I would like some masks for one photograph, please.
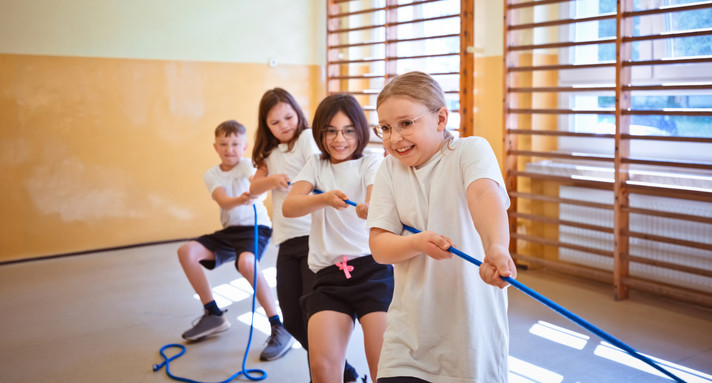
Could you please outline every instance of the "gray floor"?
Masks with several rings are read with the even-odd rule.
[[[179,243],[175,243],[55,259],[0,266],[0,382],[170,382],[164,370],[152,372],[152,365],[161,361],[158,350],[165,344],[182,343],[180,335],[202,311],[179,266],[175,254]],[[689,382],[712,382],[712,311],[634,293],[629,300],[617,302],[611,298],[611,287],[543,271],[521,271],[518,280],[558,303],[644,354],[662,361],[676,374]],[[667,382],[672,381],[653,374],[647,366],[608,346],[597,337],[518,291],[510,287],[511,363],[510,382]],[[231,267],[223,267],[209,274],[220,297],[228,304],[228,314],[233,325],[229,331],[199,343],[187,344],[187,353],[170,364],[173,374],[201,381],[222,381],[241,369],[249,332],[250,296],[240,288],[245,284]],[[299,348],[292,349],[284,358],[270,362],[259,362],[258,356],[266,340],[264,315],[258,313],[254,335],[246,363],[247,369],[263,369],[268,373],[267,382],[309,382],[305,352]],[[362,374],[367,371],[360,332],[357,327],[347,356]],[[263,263],[266,275],[273,279],[275,250],[270,247]],[[178,349],[169,349],[168,354],[173,355]]]

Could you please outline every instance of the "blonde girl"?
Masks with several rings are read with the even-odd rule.
[[[506,212],[509,202],[497,161],[487,141],[478,137],[455,139],[446,131],[448,114],[442,89],[433,78],[423,72],[410,72],[397,77],[384,87],[377,99],[378,125],[376,129],[388,154],[379,170],[374,183],[367,225],[370,229],[370,247],[374,257],[379,263],[394,264],[395,288],[378,369],[378,383],[413,382],[506,382],[508,378],[508,331],[506,284],[499,276],[516,277],[516,269],[508,250],[509,237]],[[483,261],[480,269],[447,251],[451,245]],[[409,236],[403,224],[423,231]]]

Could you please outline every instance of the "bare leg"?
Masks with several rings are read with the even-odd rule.
[[[360,320],[364,335],[364,344],[365,352],[371,376],[371,380],[375,382],[377,378],[377,371],[384,334],[386,326],[386,312],[373,312],[363,316]]]
[[[345,362],[345,355],[349,340],[353,331],[354,324],[352,318],[346,314],[334,311],[321,311],[311,316],[308,323],[309,358],[312,378],[314,383],[330,383],[342,381]]]
[[[178,258],[186,276],[194,290],[199,296],[201,301],[204,305],[214,300],[209,282],[205,274],[203,266],[198,262],[201,260],[215,260],[214,254],[196,241],[191,241],[182,245],[178,250]]]
[[[263,308],[268,318],[273,316],[278,315],[274,299],[271,291],[259,267],[259,263],[257,263],[257,287],[253,286],[255,275],[255,262],[253,253],[249,252],[244,252],[239,255],[238,264],[238,270],[241,275],[248,280],[255,290],[257,300]]]

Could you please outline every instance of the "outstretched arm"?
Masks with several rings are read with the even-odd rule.
[[[499,277],[509,277],[516,278],[517,274],[516,266],[508,250],[509,242],[509,231],[505,206],[500,196],[499,186],[494,180],[483,178],[471,183],[467,189],[467,196],[468,206],[476,229],[481,237],[485,255],[479,270],[480,275],[484,282],[502,288],[509,284]]]
[[[348,206],[344,200],[348,199],[347,195],[339,190],[333,190],[319,194],[311,194],[314,189],[313,185],[309,182],[305,181],[298,181],[291,185],[292,187],[284,201],[282,207],[282,212],[285,217],[300,217],[311,213],[319,209],[330,206],[339,209],[344,209]]]
[[[289,177],[285,174],[269,174],[269,170],[266,164],[262,164],[256,171],[251,181],[249,191],[251,195],[259,195],[272,190],[276,188],[280,188],[285,190],[289,188]]]
[[[447,251],[452,244],[450,239],[431,231],[426,231],[411,235],[405,236],[398,235],[386,230],[379,228],[371,228],[369,236],[369,245],[373,256],[376,261],[383,264],[395,264],[405,261],[423,253],[435,259],[445,259],[450,258],[454,255]]]
[[[357,204],[355,208],[357,216],[362,219],[366,220],[367,218],[369,206],[369,202],[370,202],[373,185],[368,185],[367,190],[367,192],[366,201]]]
[[[213,191],[212,196],[213,198],[223,210],[229,210],[235,207],[252,203],[253,199],[250,194],[251,193],[245,192],[240,195],[236,197],[229,197],[223,187],[218,187]]]

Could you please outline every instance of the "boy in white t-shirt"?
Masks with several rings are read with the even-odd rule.
[[[418,382],[457,383],[503,383],[508,381],[508,329],[506,283],[499,276],[516,277],[516,269],[508,250],[509,236],[506,212],[509,201],[496,158],[488,143],[480,137],[453,139],[446,129],[448,114],[443,93],[438,83],[423,72],[410,72],[395,78],[384,87],[377,100],[379,124],[376,128],[388,153],[374,181],[367,225],[370,229],[370,248],[377,262],[394,264],[395,287],[378,368],[378,383],[414,383]],[[480,269],[447,251],[451,245],[483,261]],[[423,232],[411,235],[404,229],[404,224]]]
[[[193,327],[182,334],[183,338],[193,341],[227,330],[231,325],[213,298],[211,287],[203,269],[211,270],[225,263],[234,261],[238,272],[252,284],[256,277],[257,284],[255,288],[257,299],[264,309],[270,321],[272,332],[261,355],[261,360],[274,360],[285,354],[289,349],[293,340],[280,321],[271,291],[259,267],[255,268],[255,257],[260,258],[271,235],[271,222],[264,205],[261,199],[252,197],[249,193],[250,179],[256,171],[249,159],[243,159],[243,155],[247,147],[246,128],[241,124],[233,120],[222,122],[215,130],[215,140],[214,147],[222,162],[204,173],[204,181],[213,199],[220,206],[220,216],[223,229],[211,234],[204,235],[181,246],[178,250],[178,258],[189,281],[198,295],[204,307],[205,313]],[[258,227],[258,254],[254,254],[255,241],[254,234],[255,220]]]

